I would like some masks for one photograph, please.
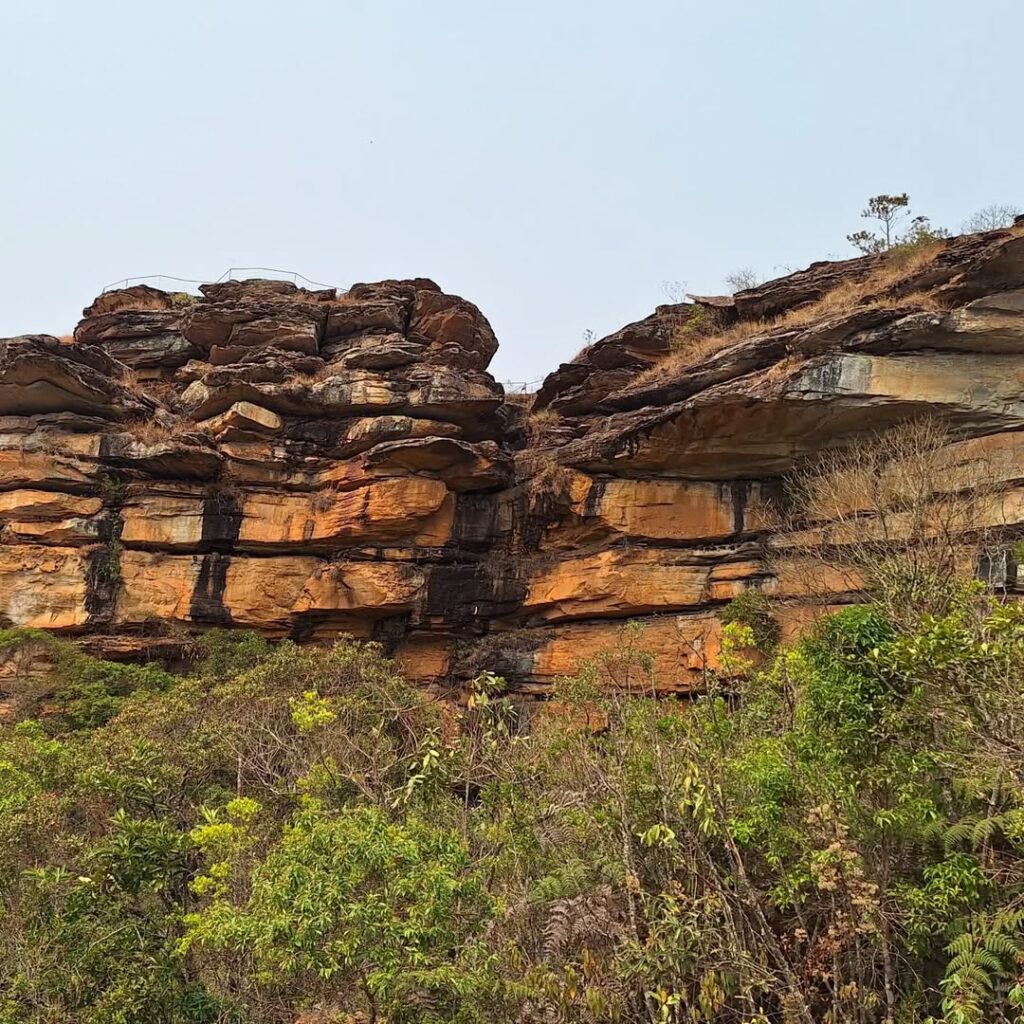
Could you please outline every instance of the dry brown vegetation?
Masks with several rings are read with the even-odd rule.
[[[169,409],[173,409],[177,398],[183,389],[185,385],[177,382],[172,378],[164,377],[158,377],[145,380],[144,385],[145,393],[156,400]]]
[[[523,421],[523,428],[530,443],[535,445],[541,441],[548,428],[552,426],[560,420],[559,414],[553,410],[544,409],[531,412]]]
[[[535,512],[547,505],[568,500],[572,485],[577,475],[571,468],[559,463],[551,450],[525,451],[518,462],[527,475],[524,486],[524,490],[530,510]]]
[[[120,428],[121,432],[128,434],[141,443],[148,445],[156,444],[176,439],[185,434],[205,433],[202,426],[185,417],[174,416],[170,418],[153,419],[138,419],[125,422]]]
[[[652,383],[695,364],[728,347],[751,337],[790,330],[822,320],[850,313],[858,309],[912,307],[924,310],[941,308],[941,303],[933,294],[920,291],[905,295],[897,294],[898,286],[912,277],[931,262],[947,243],[940,241],[931,244],[890,252],[882,265],[860,280],[847,280],[817,300],[797,307],[776,318],[741,321],[723,330],[693,328],[690,323],[681,324],[674,334],[673,352],[638,376],[637,383]]]
[[[970,441],[958,441],[940,421],[930,419],[906,424],[823,453],[790,480],[785,506],[770,510],[768,520],[778,539],[770,552],[779,578],[793,593],[826,595],[829,591],[870,589],[906,603],[906,608],[930,607],[935,594],[950,593],[950,583],[956,575],[970,575],[984,558],[996,557],[1000,549],[999,534],[1006,520],[1002,488],[1013,475],[1009,453]],[[898,617],[901,608],[892,607],[887,613]]]

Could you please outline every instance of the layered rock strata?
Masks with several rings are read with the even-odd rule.
[[[343,633],[380,640],[416,681],[441,688],[458,685],[484,668],[502,674],[522,694],[541,694],[582,660],[613,645],[624,622],[640,619],[662,690],[691,690],[718,657],[720,607],[749,587],[776,594],[788,629],[797,629],[814,607],[855,598],[856,584],[836,577],[812,593],[763,512],[785,474],[810,453],[921,414],[942,415],[968,451],[998,457],[1000,494],[991,518],[1009,538],[1024,519],[1020,456],[1024,443],[1024,233],[1008,231],[954,238],[902,268],[880,257],[823,264],[732,296],[671,305],[595,344],[548,376],[531,409],[509,402],[487,369],[498,342],[479,309],[424,279],[356,285],[343,295],[269,280],[206,284],[197,298],[139,286],[103,294],[87,309],[70,345],[40,334],[0,341],[0,624],[56,630],[111,658],[185,659],[195,634],[217,625],[316,643]]]

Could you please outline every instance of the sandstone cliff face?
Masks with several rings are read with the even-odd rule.
[[[269,280],[208,284],[195,300],[141,286],[103,294],[87,309],[70,345],[43,335],[0,340],[0,623],[61,631],[108,657],[183,659],[196,632],[214,626],[238,626],[313,642],[344,633],[384,641],[410,676],[430,686],[455,686],[484,668],[503,674],[522,694],[542,694],[555,678],[613,643],[624,621],[640,619],[664,690],[692,689],[719,652],[718,608],[748,587],[766,588],[783,601],[785,628],[797,629],[814,606],[853,598],[850,580],[833,579],[813,594],[775,553],[763,509],[797,459],[923,412],[942,415],[972,449],[1001,454],[1003,494],[993,518],[1010,531],[1024,519],[1016,472],[1024,437],[1024,235],[1005,231],[953,239],[899,274],[883,273],[877,257],[821,265],[731,297],[669,306],[593,345],[547,378],[531,412],[509,403],[487,369],[498,342],[480,310],[423,279],[357,285],[342,295]],[[692,344],[691,326],[711,316],[718,340]]]

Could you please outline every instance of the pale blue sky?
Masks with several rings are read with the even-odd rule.
[[[698,293],[722,290],[724,274],[747,263],[764,275],[849,250],[845,240],[867,195],[909,190],[916,210],[951,228],[985,204],[1024,202],[1023,62],[1024,4],[1017,0],[632,0],[519,0],[513,3],[460,0],[189,0],[114,3],[109,0],[0,1],[0,336],[31,331],[68,332],[91,297],[114,279],[156,272],[210,280],[232,266],[280,266],[332,284],[422,274],[478,303],[493,323],[502,347],[491,368],[500,379],[537,379],[578,350],[584,329],[606,334],[664,301],[662,281],[679,280]]]

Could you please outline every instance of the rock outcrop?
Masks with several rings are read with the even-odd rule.
[[[230,625],[315,643],[342,632],[383,642],[413,679],[439,688],[457,686],[484,668],[499,672],[523,695],[540,694],[583,659],[611,646],[626,620],[640,619],[664,691],[692,690],[719,654],[721,606],[750,587],[771,590],[789,612],[784,627],[798,629],[812,607],[856,598],[854,583],[836,579],[814,594],[790,572],[764,513],[784,475],[809,453],[924,413],[941,416],[965,443],[1017,467],[1024,444],[1024,230],[952,238],[904,266],[880,256],[819,265],[729,297],[674,304],[590,346],[547,378],[530,410],[509,402],[487,369],[498,342],[480,310],[425,279],[358,284],[342,295],[276,281],[233,281],[204,286],[197,298],[140,286],[103,294],[87,309],[70,345],[39,334],[0,341],[0,625],[57,630],[110,657],[182,659],[197,632]],[[998,519],[1008,536],[1024,521],[1016,473],[1006,469]]]

